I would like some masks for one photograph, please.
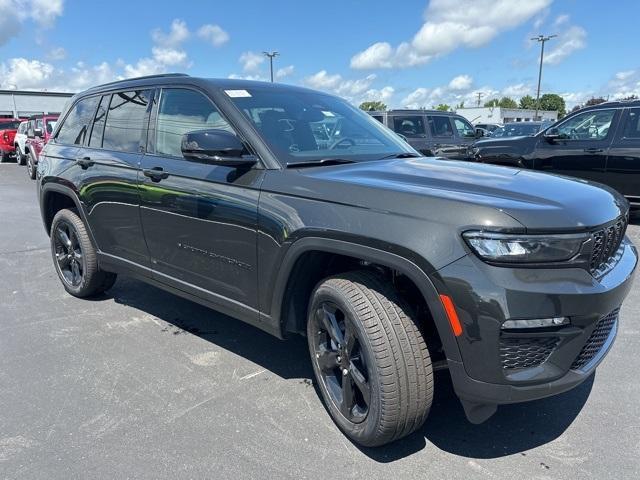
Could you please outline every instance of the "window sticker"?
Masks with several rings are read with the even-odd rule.
[[[225,92],[229,97],[234,98],[251,97],[251,94],[246,90],[225,90]]]

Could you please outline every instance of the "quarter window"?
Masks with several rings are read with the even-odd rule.
[[[624,138],[636,139],[640,138],[640,108],[634,108],[629,110],[625,126],[624,133]]]
[[[424,120],[423,116],[419,116],[399,116],[393,117],[394,125],[394,131],[407,137],[424,137],[426,132],[424,124]]]
[[[77,102],[70,110],[56,137],[56,141],[63,144],[71,144],[82,145],[94,114],[98,101],[98,97],[88,97]]]
[[[102,139],[105,123],[107,111],[110,99],[110,95],[105,95],[107,96],[103,96],[97,110],[93,125],[89,142],[89,146],[99,148],[102,146]]]
[[[459,136],[468,138],[471,137],[475,137],[475,131],[471,124],[459,118],[454,118],[454,124]]]
[[[559,138],[567,140],[602,140],[607,137],[616,110],[595,110],[582,113],[574,116],[557,127],[557,131]]]
[[[434,137],[449,137],[453,136],[453,131],[449,117],[443,116],[430,116],[428,120],[431,132]]]
[[[142,134],[145,129],[146,112],[150,97],[151,90],[140,90],[136,91],[120,92],[112,95],[104,128],[103,141],[103,148],[112,150],[135,153],[139,151]]]
[[[155,152],[159,154],[177,157],[182,157],[181,143],[183,135],[188,132],[210,129],[221,129],[235,133],[231,127],[208,98],[198,92],[187,89],[163,89],[160,101],[157,119]]]

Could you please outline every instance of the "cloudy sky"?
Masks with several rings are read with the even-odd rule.
[[[474,105],[477,92],[482,92],[484,99],[505,95],[517,98],[525,94],[535,94],[540,46],[529,39],[539,33],[559,35],[548,43],[542,90],[563,95],[570,107],[596,94],[613,98],[640,94],[640,60],[635,29],[640,13],[640,3],[636,0],[601,1],[585,0],[408,0],[392,2],[379,0],[326,0],[315,2],[296,0],[192,1],[142,0],[91,2],[76,0],[0,0],[0,88],[37,89],[78,91],[95,84],[126,77],[178,71],[198,76],[268,79],[269,71],[262,50],[278,50],[281,54],[274,63],[277,81],[304,85],[336,93],[356,103],[381,99],[391,106],[429,107],[441,103]]]

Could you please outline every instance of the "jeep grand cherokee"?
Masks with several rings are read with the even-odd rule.
[[[38,164],[38,187],[43,223],[50,236],[54,267],[66,291],[78,297],[89,297],[110,289],[119,274],[128,274],[247,322],[281,338],[292,332],[306,335],[318,388],[333,420],[352,440],[366,446],[382,445],[417,430],[428,416],[434,392],[433,370],[447,368],[469,421],[482,422],[494,413],[497,405],[546,397],[575,387],[589,376],[607,353],[616,335],[620,307],[631,286],[638,253],[625,235],[629,203],[613,190],[565,178],[525,170],[425,158],[380,123],[338,97],[297,87],[236,80],[209,80],[174,74],[121,81],[90,89],[72,98]]]

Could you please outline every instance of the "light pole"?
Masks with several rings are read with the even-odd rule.
[[[273,61],[274,57],[278,56],[280,52],[274,51],[272,52],[264,51],[263,52],[264,55],[269,58],[270,64],[270,77],[272,84],[274,80],[273,73]]]
[[[542,70],[544,54],[544,47],[546,42],[551,39],[558,35],[545,36],[541,34],[536,37],[530,39],[541,43],[541,51],[539,68],[539,72],[537,88],[536,104],[536,108],[534,120],[538,120],[539,104],[540,92],[541,84]]]

